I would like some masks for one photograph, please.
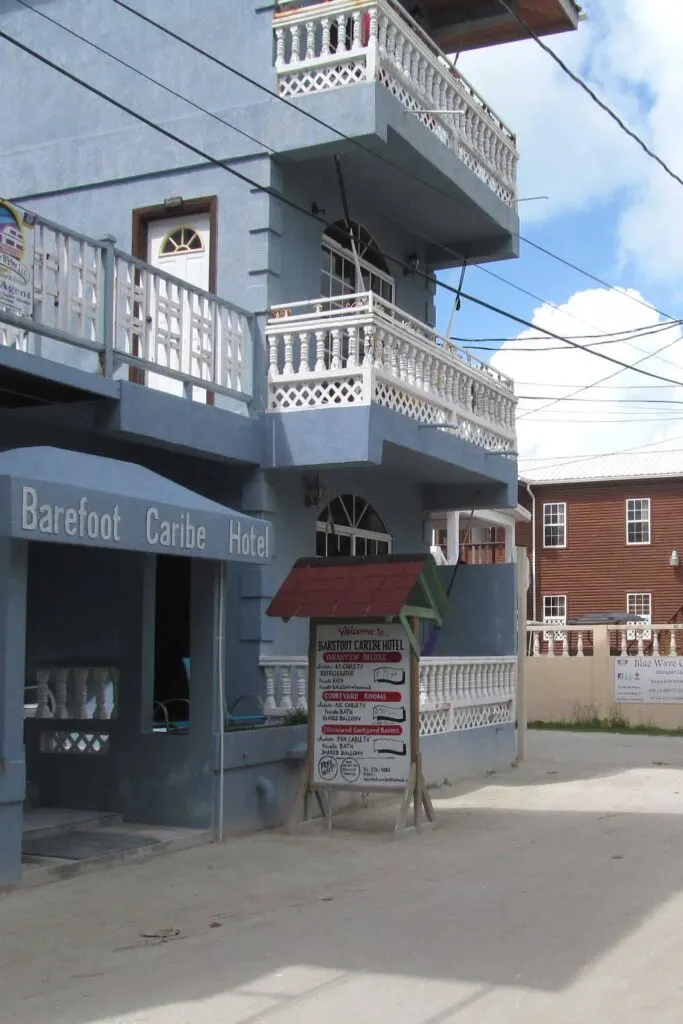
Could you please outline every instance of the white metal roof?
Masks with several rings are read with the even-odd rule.
[[[565,458],[538,460],[520,460],[519,475],[521,480],[530,484],[555,483],[574,483],[598,481],[683,477],[683,450],[670,450],[594,456],[580,458]]]

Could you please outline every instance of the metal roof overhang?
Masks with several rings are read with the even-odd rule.
[[[261,564],[271,560],[274,549],[273,524],[224,507],[137,464],[51,447],[27,447],[0,452],[0,536],[89,547]]]

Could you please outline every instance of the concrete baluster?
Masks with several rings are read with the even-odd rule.
[[[280,674],[280,707],[289,711],[292,707],[291,691],[292,671],[291,666],[282,666]]]
[[[307,709],[308,685],[308,663],[296,667],[296,707],[305,710]]]
[[[88,718],[88,711],[87,707],[88,699],[88,680],[90,672],[88,668],[79,667],[73,669],[74,685],[74,712],[73,717],[82,720]]]
[[[310,371],[309,355],[310,349],[310,333],[307,331],[301,331],[299,335],[300,352],[299,367],[299,374],[308,374]]]
[[[271,712],[276,710],[275,692],[276,682],[276,668],[272,665],[264,666],[265,688],[265,697],[263,706],[266,713]]]

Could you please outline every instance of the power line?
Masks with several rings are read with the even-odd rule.
[[[518,395],[519,400],[530,400],[534,401],[552,398],[557,402],[568,401],[593,404],[595,403],[614,404],[643,405],[683,405],[683,399],[667,399],[645,398],[641,399],[617,398],[582,398],[569,396],[565,397],[550,396],[544,395]]]
[[[152,77],[84,36],[22,0],[15,0],[22,6],[45,19],[96,50],[191,106],[235,131],[239,134],[272,153],[273,149],[257,138],[223,118],[210,111]],[[363,150],[367,149],[356,140],[338,131],[324,121],[252,79],[243,73],[179,36],[170,30],[118,0],[113,1],[120,6],[153,25],[160,30],[188,46],[277,99],[351,142]],[[527,290],[485,267],[479,265],[477,269],[530,297],[575,319],[581,320],[590,327],[594,326],[571,312],[562,310],[551,302]],[[458,205],[457,200],[432,184],[407,171],[373,150],[366,151],[403,173],[437,191]],[[443,250],[448,252],[458,260],[464,260],[463,255],[442,245]],[[635,298],[605,282],[606,286],[627,295],[631,299]],[[647,305],[654,310],[650,304],[637,300],[640,304]],[[637,351],[644,351],[637,346],[631,345]],[[440,281],[439,285],[444,286]]]
[[[623,120],[609,107],[582,78],[570,69],[560,57],[549,47],[506,0],[498,0],[508,13],[512,16],[522,25],[529,35],[582,90],[618,125],[621,130],[637,143],[647,156],[656,162],[674,181],[683,187],[683,179],[669,167],[667,163],[660,157],[645,143],[643,139],[627,126]]]
[[[364,145],[353,137],[346,134],[297,104],[204,49],[152,18],[131,6],[123,0],[112,0],[116,5],[184,45],[258,89],[279,101],[367,153],[445,197],[456,205],[464,208],[465,204],[457,200],[444,190],[397,165],[382,154]],[[510,234],[529,245],[609,289],[625,295],[633,301],[652,309],[668,320],[676,319],[643,300],[624,291],[544,248],[518,232],[510,231]],[[465,259],[464,255],[448,250],[461,261]],[[503,277],[499,279],[515,287]],[[493,272],[486,271],[494,276]]]
[[[21,6],[66,32],[75,38],[151,83],[229,128],[270,153],[275,153],[274,149],[261,140],[185,96],[66,25],[46,13],[39,10],[23,0],[14,0]],[[584,323],[590,327],[594,326],[571,312],[561,310],[557,305],[537,295],[510,281],[486,267],[475,265],[482,272],[547,306]],[[266,89],[272,95],[298,110],[300,109],[289,101]],[[373,156],[379,156],[394,167],[399,166],[373,151]],[[453,251],[457,259],[463,257]],[[633,345],[636,351],[643,351]],[[324,124],[319,118],[314,119]],[[593,337],[596,335],[588,335],[584,337]],[[463,268],[467,265],[463,260]],[[423,180],[417,177],[418,182]],[[431,183],[425,183],[432,187]]]
[[[544,470],[559,468],[592,460],[628,454],[649,453],[652,448],[674,441],[683,440],[683,435],[675,435],[642,445],[609,452],[594,453],[589,455],[575,456],[556,456],[534,457],[522,459],[523,463],[528,464],[528,468],[522,469],[521,478],[523,479],[532,474],[536,468],[536,463],[551,463],[537,468]],[[683,452],[683,448],[666,449],[661,452],[651,452],[651,454],[660,454],[679,453]]]
[[[499,347],[479,345],[463,345],[462,347],[471,352],[489,352],[511,354],[522,352],[566,351],[565,346],[529,346]],[[602,336],[597,336],[601,339],[588,344],[584,347],[591,349],[600,346],[623,343],[630,344],[630,338],[608,338],[602,339]],[[672,329],[673,325],[667,324],[662,324],[659,329],[653,330],[634,336],[639,339],[654,336],[666,330]],[[567,339],[573,340],[583,337],[596,337],[596,335],[583,336],[565,335]],[[645,351],[635,346],[629,345],[639,351]],[[450,340],[455,341],[458,339],[451,336]],[[521,337],[517,340],[523,341],[527,338]],[[516,340],[507,338],[508,343]],[[680,336],[678,340],[683,340]]]
[[[661,320],[638,328],[624,329],[617,331],[600,331],[596,334],[572,335],[566,335],[574,340],[583,340],[595,338],[609,338],[616,337],[617,341],[622,340],[621,336],[635,337],[640,334],[648,334],[659,329],[670,328],[683,325],[683,320],[662,322]],[[461,337],[452,335],[450,339],[468,348],[475,347],[469,343],[481,344],[497,342],[503,343],[512,340],[508,337]],[[528,336],[521,340],[529,341],[536,340],[545,340],[543,335]]]
[[[270,187],[261,185],[222,161],[206,153],[201,149],[84,80],[0,29],[0,37],[66,78],[155,131],[231,174],[256,191],[267,194],[328,228],[329,224],[310,210],[300,206]],[[505,317],[525,327],[542,331],[549,337],[590,353],[624,369],[632,370],[635,366],[601,353],[593,353],[584,346],[544,328],[535,326],[529,321],[472,295],[439,281],[434,277],[411,266],[396,256],[387,255],[391,262],[473,303]],[[678,381],[638,368],[639,374],[677,386],[683,386],[683,381]]]

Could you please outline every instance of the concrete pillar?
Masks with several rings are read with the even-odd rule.
[[[26,776],[23,737],[23,718],[25,674],[27,570],[28,543],[3,537],[0,541],[0,885],[19,881],[21,874],[21,856],[23,805],[26,787]]]
[[[449,564],[455,565],[458,560],[460,548],[460,511],[449,511],[447,514],[447,559]]]
[[[220,731],[220,716],[217,699],[218,659],[218,587],[220,563],[201,559],[193,559],[191,573],[190,646],[191,669],[189,685],[190,701],[190,735],[194,741],[195,736],[201,737],[202,744],[206,741],[210,744],[212,735]]]
[[[153,724],[153,711],[155,655],[156,556],[121,551],[119,575],[119,631],[120,673],[118,714],[115,722],[116,736],[114,741],[122,756],[126,756],[127,737],[133,741],[143,732],[151,732]]]

